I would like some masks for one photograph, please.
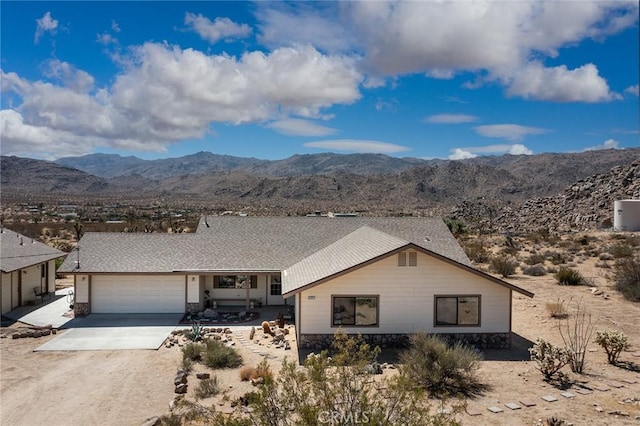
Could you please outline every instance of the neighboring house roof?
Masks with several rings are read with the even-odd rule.
[[[203,217],[196,233],[192,234],[96,233],[85,233],[79,244],[80,269],[76,269],[77,253],[72,253],[59,270],[68,273],[155,273],[195,271],[249,271],[256,272],[281,271],[308,257],[362,227],[367,226],[435,252],[469,266],[470,262],[442,220],[438,218],[408,218],[352,217],[338,218],[316,217],[217,217],[207,217],[208,228]]]
[[[42,243],[5,228],[2,228],[0,232],[0,270],[5,273],[14,271],[42,263],[51,260],[65,256],[68,254]]]

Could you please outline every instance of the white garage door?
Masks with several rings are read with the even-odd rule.
[[[138,276],[118,275],[116,276],[93,276],[91,283],[91,313],[180,313],[185,312],[185,276]]]

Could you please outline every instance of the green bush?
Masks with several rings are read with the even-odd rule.
[[[482,355],[474,349],[459,342],[450,345],[439,336],[429,335],[421,332],[411,336],[410,347],[400,354],[403,372],[432,395],[438,397],[477,394],[487,386],[481,384],[476,374]]]
[[[202,361],[202,353],[204,350],[204,345],[199,343],[190,343],[185,346],[182,349],[183,356],[183,360],[187,359],[191,361]]]
[[[529,351],[531,360],[536,362],[539,369],[547,381],[552,380],[558,376],[562,368],[570,363],[571,359],[571,354],[567,349],[556,346],[544,340],[539,338]]]
[[[567,267],[560,267],[556,273],[555,273],[554,277],[560,284],[567,285],[578,285],[583,284],[584,280],[580,272],[574,269]]]
[[[627,349],[630,347],[627,336],[620,332],[615,332],[607,331],[605,332],[596,332],[596,337],[595,342],[601,346],[602,346],[606,353],[610,364],[616,364],[622,351]]]
[[[217,377],[213,376],[212,378],[200,380],[198,385],[195,390],[195,395],[196,399],[201,399],[216,395],[219,393],[219,386]]]
[[[492,271],[501,275],[506,278],[507,277],[514,274],[518,265],[517,261],[509,256],[503,255],[499,255],[497,256],[493,256],[490,263]]]
[[[209,367],[214,369],[233,368],[240,366],[242,363],[242,357],[234,348],[226,346],[217,340],[205,340],[205,348],[203,356],[203,363]]]
[[[613,268],[613,276],[616,290],[620,291],[627,300],[634,302],[640,302],[640,258],[624,258],[617,260]]]

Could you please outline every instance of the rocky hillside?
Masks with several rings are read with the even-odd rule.
[[[561,193],[555,196],[534,198],[518,204],[502,206],[485,199],[472,202],[466,201],[453,208],[452,216],[474,224],[478,228],[486,230],[494,229],[499,232],[524,233],[547,229],[551,231],[559,231],[582,230],[598,228],[607,228],[612,226],[614,200],[640,198],[640,160],[636,159],[630,165],[613,167],[608,173],[597,174],[580,180],[569,186]]]

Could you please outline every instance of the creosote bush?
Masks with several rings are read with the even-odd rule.
[[[564,285],[578,285],[583,284],[583,278],[580,272],[572,268],[568,267],[560,267],[553,277],[559,282],[557,283]]]
[[[518,265],[517,261],[511,257],[504,255],[500,255],[491,257],[491,269],[492,271],[501,275],[506,278],[514,274]]]
[[[606,331],[604,332],[596,332],[595,342],[601,346],[605,351],[607,355],[608,361],[611,364],[616,364],[621,353],[623,351],[630,347],[627,336],[623,332]]]
[[[439,397],[448,396],[470,396],[481,392],[486,386],[481,384],[476,374],[482,355],[473,348],[458,342],[450,345],[440,336],[426,334],[421,332],[411,336],[410,347],[399,355],[403,365],[402,370],[420,386],[427,390],[433,396]]]
[[[544,263],[546,259],[544,255],[538,253],[534,253],[524,259],[524,262],[528,265],[544,264]]]
[[[623,258],[617,260],[613,268],[613,277],[616,290],[620,291],[627,300],[634,302],[640,302],[640,258]]]
[[[571,354],[568,349],[556,346],[545,340],[539,338],[529,351],[531,360],[536,362],[539,369],[544,376],[545,380],[550,381],[563,376],[560,372],[562,368],[570,363],[571,359]]]

